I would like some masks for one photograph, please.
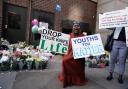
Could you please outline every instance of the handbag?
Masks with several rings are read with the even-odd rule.
[[[113,34],[108,35],[105,45],[104,44],[104,49],[109,52],[111,52],[113,44],[113,38],[115,29],[112,33]]]

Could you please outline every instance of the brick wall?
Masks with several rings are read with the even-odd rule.
[[[61,29],[60,25],[62,20],[68,19],[71,20],[75,20],[89,23],[90,25],[90,29],[93,34],[95,31],[96,13],[97,4],[91,1],[87,0],[58,0],[58,1],[57,3],[57,0],[36,0],[34,1],[33,2],[33,8],[38,9],[45,11],[51,12],[55,13],[55,30],[56,30],[60,31]],[[56,12],[55,9],[55,5],[58,3],[62,6],[62,11],[60,12]]]
[[[90,32],[94,33],[95,31],[95,27],[96,17],[95,19],[96,15],[96,12],[97,4],[91,1],[87,0],[65,0],[65,2],[63,2],[62,7],[63,7],[62,10],[63,11],[62,14],[63,15],[62,18],[64,19],[68,19],[80,21],[87,23],[85,22],[89,23],[90,27],[91,32],[90,30]]]
[[[81,21],[87,23],[85,22],[89,23],[90,27],[90,30],[93,34],[95,31],[95,24],[96,20],[95,22],[97,4],[89,0],[32,0],[32,8],[35,9],[41,10],[44,11],[51,12],[55,13],[55,23],[54,21],[55,27],[54,25],[55,29],[55,30],[60,31],[61,31],[61,21],[66,19],[73,20]],[[15,5],[27,7],[27,4],[29,0],[8,0],[8,3],[15,4]],[[55,7],[58,2],[62,7],[62,11],[61,12],[57,12],[55,11]]]
[[[8,4],[9,3],[20,6],[27,7],[27,4],[29,0],[8,0]]]
[[[49,12],[55,13],[55,18],[54,25],[55,23],[54,30],[59,31],[61,31],[60,22],[61,24],[61,13],[56,13],[55,9],[55,5],[58,3],[57,0],[33,0],[32,5],[33,9],[36,9]],[[58,0],[58,1],[59,1],[60,0]]]

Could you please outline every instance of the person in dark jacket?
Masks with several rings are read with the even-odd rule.
[[[108,75],[107,79],[109,81],[113,79],[113,74],[115,67],[116,62],[117,64],[117,58],[118,56],[118,60],[119,66],[118,64],[119,69],[118,67],[119,73],[118,81],[121,85],[124,81],[123,80],[125,69],[125,65],[127,54],[127,49],[128,51],[126,44],[126,38],[125,31],[125,27],[117,27],[114,32],[114,38],[113,36],[114,42],[112,48],[112,49],[110,57],[109,73],[109,77]]]

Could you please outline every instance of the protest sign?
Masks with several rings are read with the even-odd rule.
[[[39,29],[41,32],[41,38],[39,46],[40,48],[46,51],[53,52],[57,53],[64,54],[67,52],[68,48],[69,39],[69,35],[59,32],[48,29],[43,29],[43,27],[40,27]]]
[[[86,57],[89,57],[91,54],[91,56],[95,56],[103,54],[105,54],[104,48],[101,40],[100,34],[93,34],[95,35],[91,35],[75,38],[71,39],[72,43],[73,53],[74,59]]]
[[[43,22],[39,22],[39,27],[45,27],[45,29],[48,29],[48,23]]]
[[[127,15],[128,11],[127,13],[127,8],[125,9],[119,10],[108,12],[101,14],[99,14],[99,29],[105,28],[109,28],[118,27],[128,26],[128,13]]]

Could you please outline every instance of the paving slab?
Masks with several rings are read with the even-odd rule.
[[[0,73],[0,86],[2,86],[2,89],[63,89],[61,84],[57,77],[61,70],[61,66],[62,56],[58,55],[57,54],[54,58],[54,60],[50,61],[49,62],[47,69],[41,70],[36,70],[24,71],[12,72],[8,72]],[[117,82],[118,74],[118,69],[117,65],[115,71],[114,75],[114,79],[111,81],[110,82],[106,81],[106,77],[108,74],[108,67],[104,68],[87,68],[86,66],[85,73],[87,75],[85,75],[88,79],[88,83],[84,86],[73,86],[65,88],[67,89],[128,89],[128,63],[126,63],[126,67],[125,78],[124,84],[120,84]]]
[[[4,73],[0,73],[0,83],[1,89],[12,89],[13,83],[14,83],[17,72],[2,72]]]

